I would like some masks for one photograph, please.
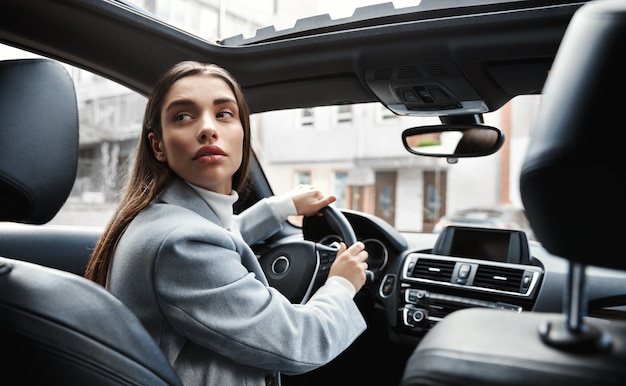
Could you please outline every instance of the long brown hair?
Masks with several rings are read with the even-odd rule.
[[[165,96],[173,84],[181,78],[201,74],[220,78],[226,82],[234,93],[239,109],[241,123],[244,131],[242,164],[232,177],[232,189],[236,191],[243,189],[249,173],[251,152],[250,125],[249,110],[242,91],[235,79],[225,69],[213,64],[206,64],[193,61],[184,61],[175,65],[162,75],[150,93],[146,107],[140,139],[137,144],[135,161],[128,181],[121,200],[115,213],[105,228],[89,260],[86,268],[85,277],[104,286],[107,280],[108,268],[112,259],[116,245],[127,227],[140,211],[146,207],[163,189],[175,175],[168,165],[157,160],[153,152],[148,136],[151,131],[157,138],[162,139],[161,112]]]

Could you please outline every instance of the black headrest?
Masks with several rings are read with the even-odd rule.
[[[78,117],[76,96],[73,81],[64,67],[60,64],[47,59],[24,59],[0,61],[0,221],[6,221],[36,224],[43,224],[52,219],[63,205],[69,195],[75,179],[78,159]]]
[[[520,179],[521,196],[530,223],[539,241],[553,254],[584,264],[626,269],[625,205],[626,189],[623,181],[625,149],[621,142],[626,125],[623,113],[626,109],[626,99],[621,94],[626,88],[626,0],[601,0],[587,3],[578,10],[570,22],[545,85],[543,102],[522,169]]]

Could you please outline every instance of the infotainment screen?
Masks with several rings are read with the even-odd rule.
[[[433,253],[448,256],[480,259],[499,262],[522,264],[530,264],[530,256],[527,236],[523,231],[515,230],[457,226],[448,226],[442,230],[433,249]]]

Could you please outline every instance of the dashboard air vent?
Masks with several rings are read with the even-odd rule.
[[[451,280],[455,265],[455,261],[430,259],[418,259],[411,273],[411,277],[431,280],[443,282],[450,282]]]
[[[473,284],[474,286],[499,290],[504,291],[520,293],[520,289],[524,271],[517,269],[484,265],[480,265],[475,276]]]

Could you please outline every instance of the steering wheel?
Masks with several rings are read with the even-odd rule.
[[[277,289],[294,303],[306,303],[312,294],[325,282],[330,268],[337,254],[338,248],[307,240],[289,240],[280,242],[263,252],[259,260],[270,285]],[[332,230],[341,238],[348,247],[357,241],[356,235],[351,225],[342,212],[328,205],[321,210],[324,219]]]

